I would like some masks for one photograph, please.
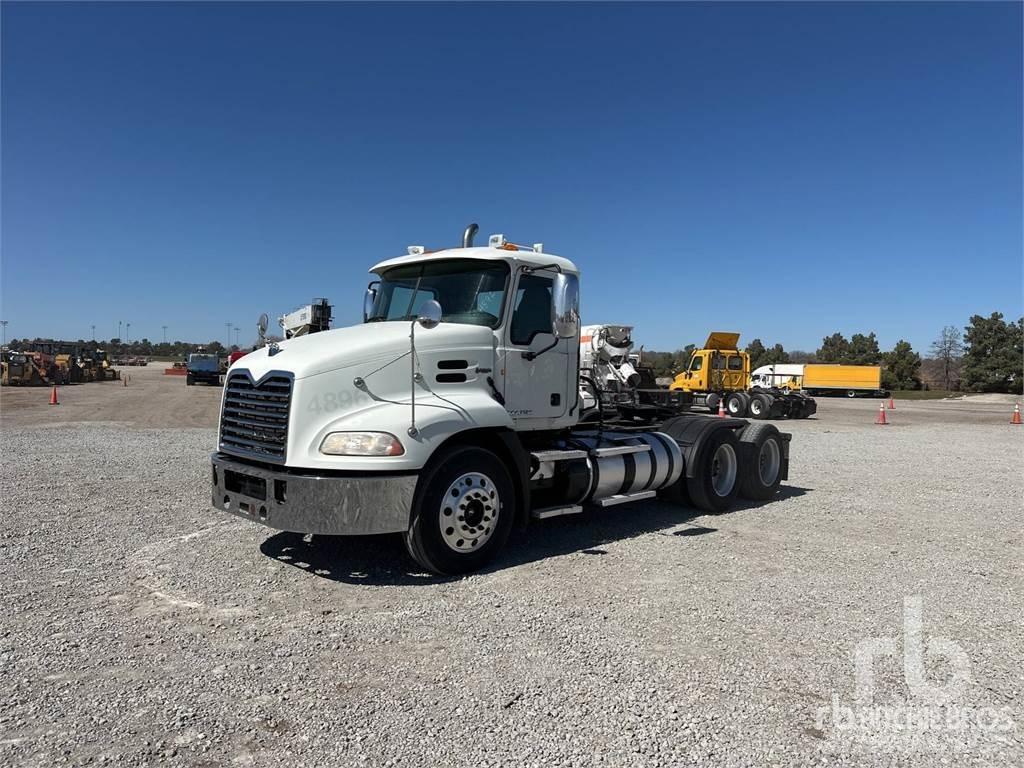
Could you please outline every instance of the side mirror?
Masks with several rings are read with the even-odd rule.
[[[435,300],[428,300],[421,308],[416,321],[425,329],[431,329],[437,326],[442,321],[442,308],[439,302]]]
[[[375,281],[369,284],[364,295],[364,304],[363,311],[364,323],[368,320],[372,313],[375,305],[378,291],[379,282]]]
[[[263,313],[258,317],[257,326],[258,332],[260,339],[264,339],[269,323],[269,319],[267,313]]]
[[[579,331],[579,287],[578,276],[569,274],[559,273],[555,275],[553,286],[553,306],[552,331],[556,338],[567,339],[575,338]]]

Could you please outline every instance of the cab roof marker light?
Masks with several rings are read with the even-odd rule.
[[[492,248],[500,248],[504,246],[506,242],[505,238],[503,234],[493,234],[489,236],[488,246]]]
[[[425,251],[425,247],[421,245],[410,245],[407,249],[408,255],[422,255]]]
[[[534,243],[532,246],[532,250],[536,253],[543,253],[543,243]]]

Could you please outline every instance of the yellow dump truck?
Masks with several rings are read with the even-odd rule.
[[[693,352],[685,370],[676,375],[669,389],[690,394],[694,407],[705,407],[712,411],[717,411],[721,402],[730,416],[739,417],[749,416],[756,419],[783,418],[806,418],[816,412],[816,402],[804,393],[777,386],[752,386],[749,355],[738,347],[740,334],[732,332],[711,332],[703,347]]]
[[[816,364],[776,364],[760,367],[754,371],[751,377],[753,384],[757,386],[775,387],[795,391],[801,391],[809,395],[844,395],[848,397],[865,396],[887,396],[881,385],[881,367],[872,365]]]

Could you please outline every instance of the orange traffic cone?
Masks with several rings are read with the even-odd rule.
[[[888,409],[891,410],[895,409],[894,402],[893,398],[890,396],[888,405]]]
[[[1014,412],[1010,423],[1016,425],[1021,425],[1022,421],[1020,408],[1020,404],[1016,403],[1014,408]]]
[[[880,425],[887,425],[888,423],[886,416],[886,412],[884,403],[880,403],[879,412],[877,418],[876,416],[875,424]]]
[[[57,387],[55,384],[52,388],[51,394],[49,402],[50,405],[59,405]]]
[[[724,405],[724,400],[719,400],[718,409],[718,414],[717,412],[718,417],[726,417],[726,413]]]

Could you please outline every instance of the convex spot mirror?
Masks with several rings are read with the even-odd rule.
[[[442,321],[442,308],[439,302],[435,300],[428,300],[421,308],[418,316],[417,321],[424,329],[431,329],[437,326]]]

